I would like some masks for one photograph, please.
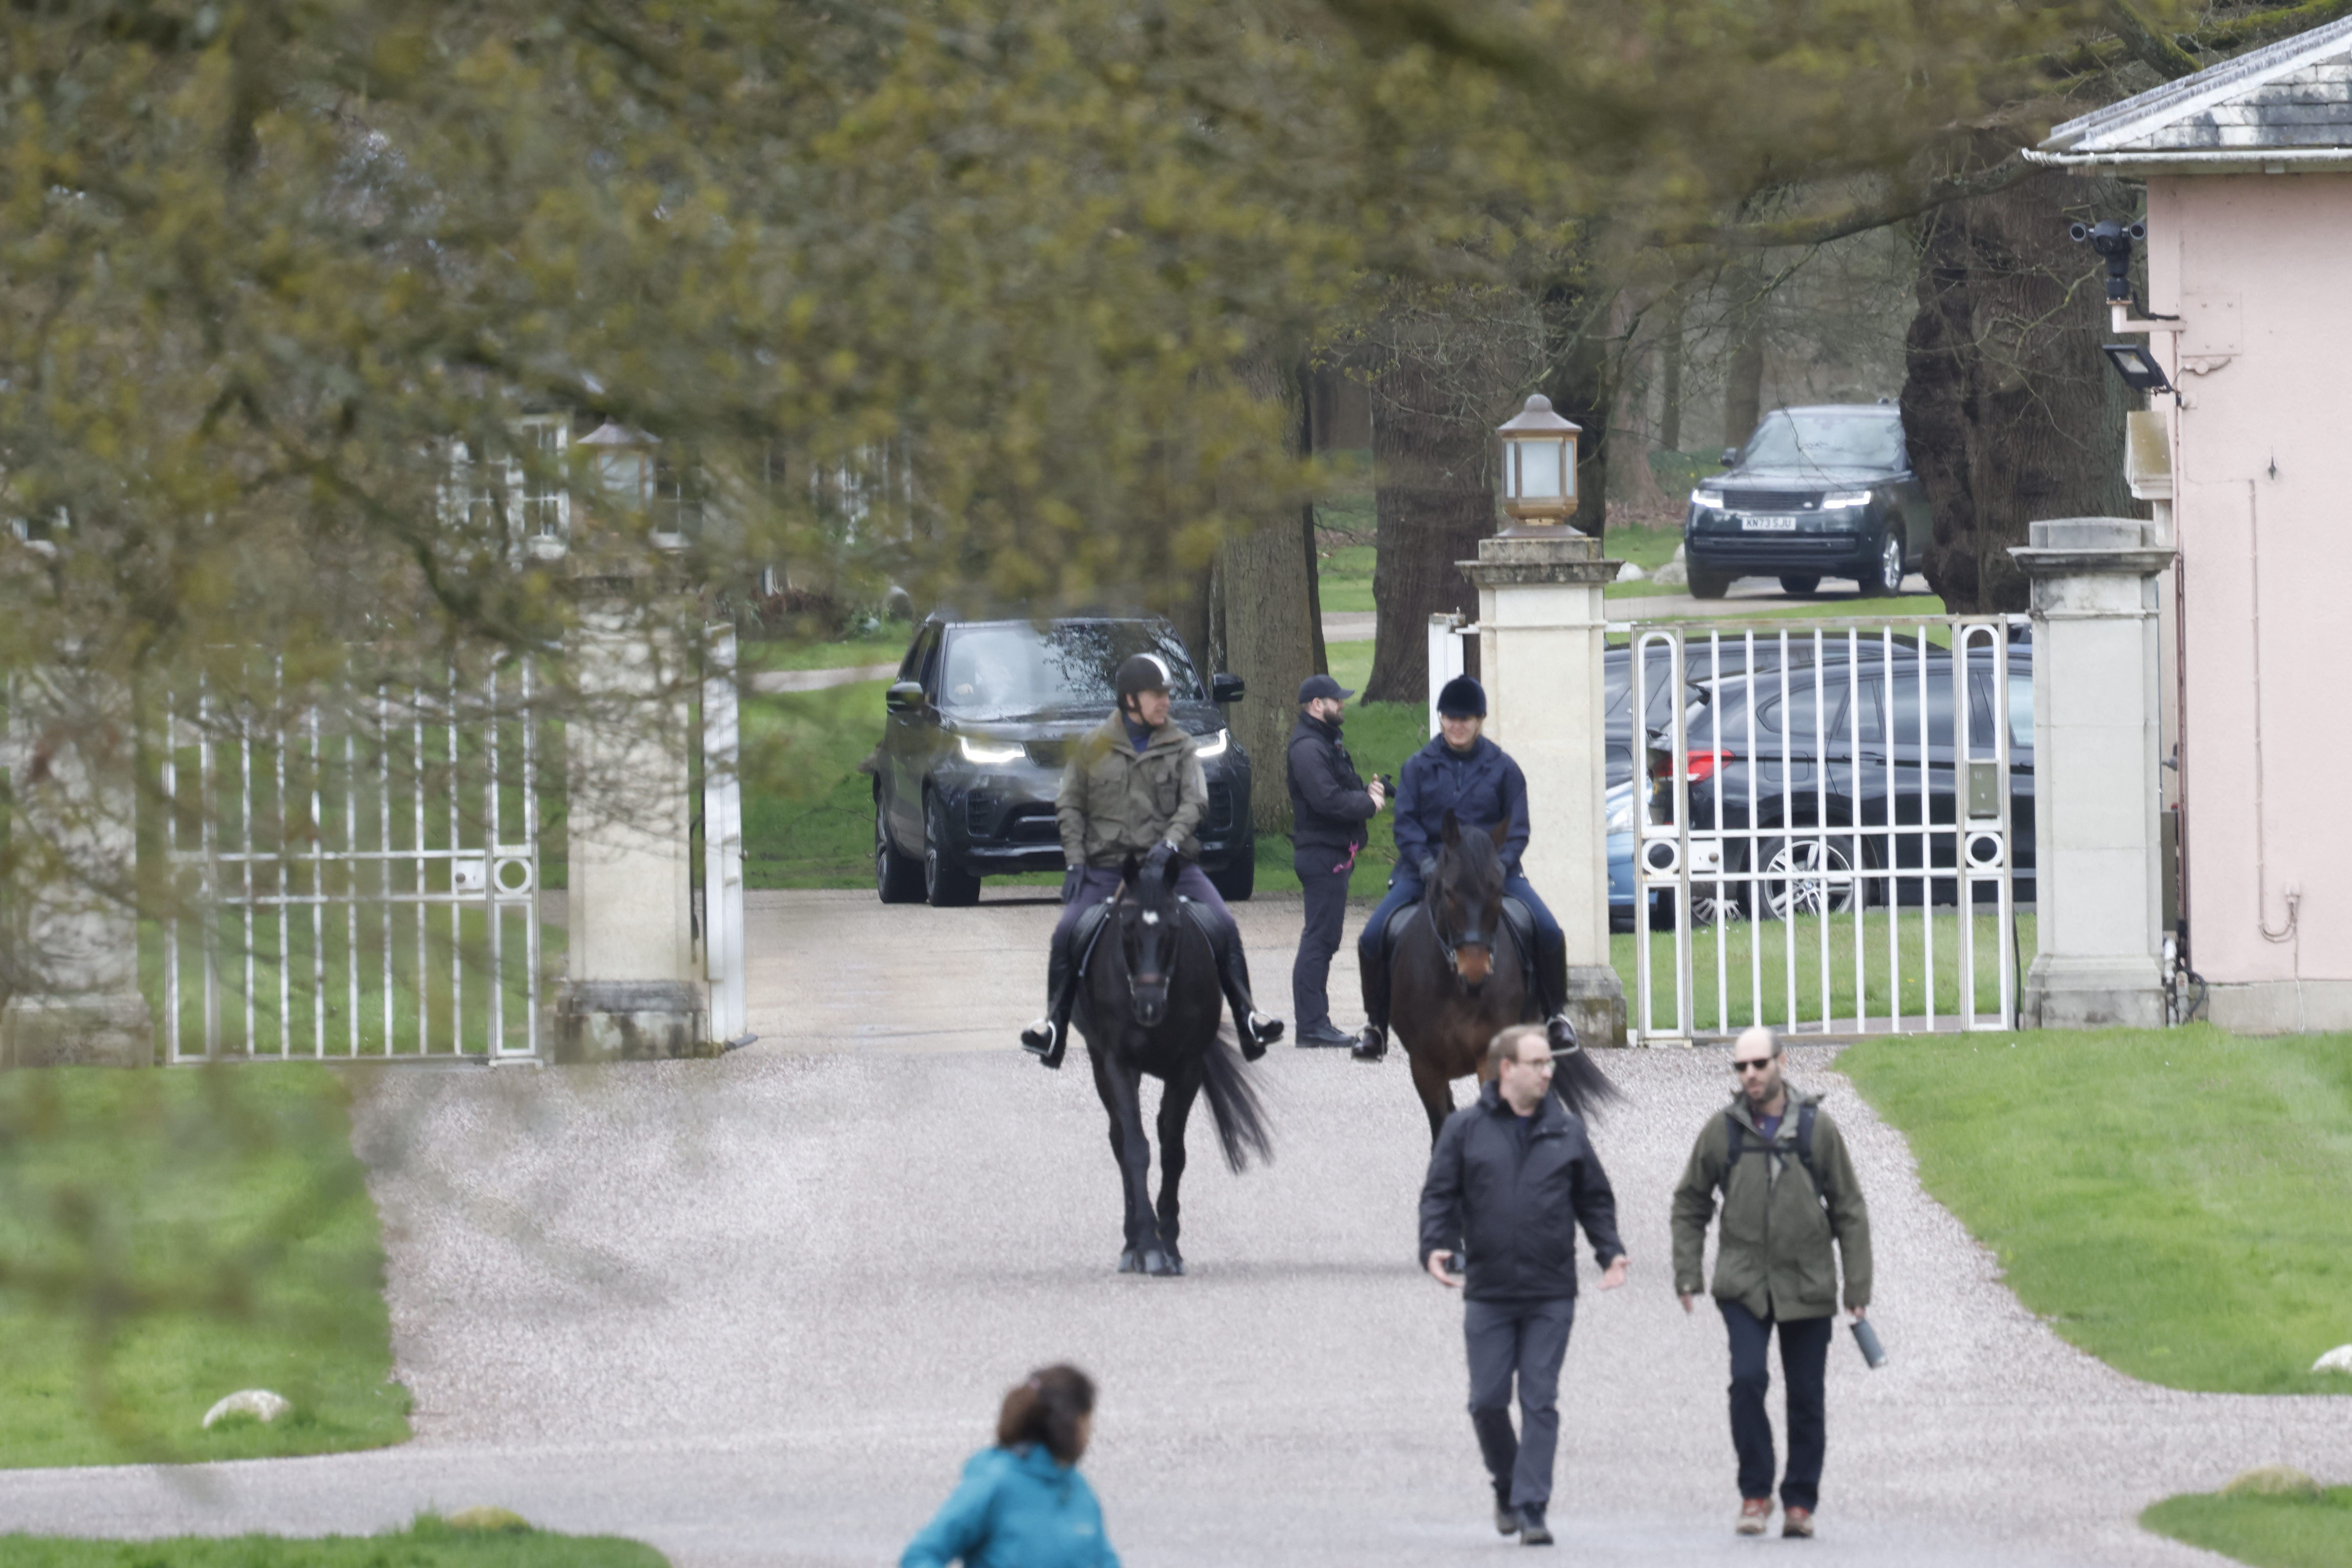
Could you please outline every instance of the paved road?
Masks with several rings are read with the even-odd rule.
[[[1084,1070],[1046,1075],[1006,1042],[1028,1007],[1051,904],[994,901],[963,912],[883,907],[856,895],[782,895],[752,909],[760,1044],[722,1060],[593,1070],[392,1074],[363,1097],[358,1131],[387,1222],[399,1374],[416,1395],[415,1442],[383,1453],[214,1467],[168,1479],[142,1469],[0,1473],[0,1528],[141,1535],[184,1530],[353,1531],[399,1522],[418,1507],[499,1502],[551,1527],[640,1535],[688,1568],[890,1563],[991,1427],[1000,1391],[1034,1363],[1068,1355],[1095,1371],[1106,1389],[1091,1470],[1130,1564],[1431,1564],[1496,1560],[1463,1399],[1458,1302],[1413,1270],[1412,1209],[1426,1140],[1403,1070],[1278,1047],[1261,1070],[1277,1124],[1277,1163],[1233,1177],[1195,1138],[1181,1281],[1117,1277],[1118,1202],[1099,1112]],[[1991,1259],[1919,1190],[1904,1144],[1845,1089],[1825,1047],[1801,1048],[1796,1076],[1828,1089],[1871,1190],[1882,1283],[1875,1316],[1895,1361],[1874,1375],[1843,1342],[1832,1361],[1832,1448],[1816,1562],[1850,1564],[2186,1565],[2215,1560],[2139,1535],[2132,1519],[2148,1500],[2278,1460],[2337,1476],[2348,1468],[2342,1403],[2179,1395],[2135,1384],[2063,1346],[2006,1294]],[[1746,1563],[1763,1546],[1734,1541],[1720,1322],[1683,1317],[1667,1289],[1664,1198],[1694,1131],[1728,1080],[1719,1052],[1612,1056],[1633,1105],[1596,1131],[1623,1202],[1633,1284],[1585,1300],[1568,1363],[1559,1557],[1645,1566]],[[1246,907],[1264,969],[1297,906],[1270,899]]]

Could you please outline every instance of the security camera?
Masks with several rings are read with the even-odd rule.
[[[2128,302],[2132,298],[2128,274],[2134,242],[2146,237],[2146,224],[2137,221],[2126,225],[2109,220],[2090,226],[2078,222],[2070,225],[2069,235],[2078,244],[2087,240],[2106,263],[2106,298],[2111,301]]]

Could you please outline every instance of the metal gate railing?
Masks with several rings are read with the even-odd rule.
[[[165,1059],[533,1059],[540,1054],[540,774],[529,665],[468,680],[452,672],[435,684],[335,685],[289,696],[282,660],[251,667],[240,692],[221,693],[204,681],[166,700],[159,769],[172,895],[160,936]]]
[[[1631,855],[1636,979],[1632,1036],[1642,1044],[1685,1042],[1759,1024],[1812,1035],[2013,1027],[2023,950],[2015,879],[2032,847],[2032,641],[2027,616],[1828,620],[1738,626],[1630,623],[1610,628],[1630,638],[1635,727],[1647,731],[1648,770],[1636,734],[1636,773],[1612,805],[1612,853]]]
[[[703,695],[703,813],[704,875],[702,893],[705,973],[709,989],[709,1029],[712,1039],[731,1044],[748,1043],[743,909],[743,858],[736,637],[731,628],[712,631]]]

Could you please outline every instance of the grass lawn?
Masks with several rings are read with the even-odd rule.
[[[0,1568],[663,1568],[668,1560],[646,1545],[619,1538],[568,1536],[535,1531],[496,1531],[459,1530],[431,1517],[422,1517],[408,1530],[366,1537],[289,1538],[258,1535],[227,1538],[189,1536],[137,1542],[0,1534]]]
[[[746,886],[756,889],[865,887],[872,882],[873,824],[872,781],[856,769],[882,736],[886,681],[877,680],[802,693],[746,695],[741,703],[743,808]]]
[[[1332,548],[1320,558],[1318,572],[1318,594],[1320,607],[1325,614],[1374,611],[1373,577],[1377,551],[1372,545],[1349,545]]]
[[[0,1075],[0,1467],[33,1467],[272,1457],[379,1447],[406,1439],[409,1394],[390,1379],[392,1364],[378,1220],[350,1142],[346,1086],[326,1067],[275,1066],[197,1071],[70,1068]],[[268,1426],[246,1419],[201,1429],[204,1413],[224,1394],[259,1386],[290,1399],[295,1410]]]
[[[2259,1568],[2337,1568],[2352,1560],[2352,1487],[2335,1487],[2316,1498],[2192,1494],[2172,1497],[2150,1507],[2139,1516],[2142,1527]]]
[[[2201,1026],[2168,1031],[1923,1037],[1857,1045],[1840,1056],[1839,1068],[1911,1142],[1924,1184],[1999,1256],[2018,1298],[2069,1341],[2131,1375],[2183,1390],[2256,1394],[2352,1393],[2352,1379],[2306,1371],[2318,1355],[2352,1337],[2344,1300],[2352,1284],[2352,1036],[2241,1038]]]
[[[912,639],[913,627],[898,627],[874,637],[822,642],[746,640],[739,643],[739,662],[743,669],[754,671],[783,671],[858,667],[902,661]]]

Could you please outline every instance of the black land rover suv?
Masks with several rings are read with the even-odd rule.
[[[1139,618],[1067,618],[1039,626],[1024,620],[968,620],[936,613],[920,626],[888,692],[885,736],[865,766],[874,778],[876,889],[884,902],[924,900],[941,907],[974,903],[984,876],[1065,868],[1054,799],[1072,742],[1113,713],[1115,671],[1128,657],[1146,651],[1163,658],[1173,676],[1171,721],[1197,737],[1210,798],[1198,835],[1202,868],[1228,901],[1251,896],[1255,867],[1250,761],[1226,728],[1222,708],[1244,695],[1240,679],[1220,673],[1205,688],[1180,638],[1165,621]]]
[[[1811,595],[1823,577],[1853,579],[1869,596],[1898,594],[1906,573],[1921,560],[1930,539],[1931,519],[1925,492],[1909,466],[1898,409],[1885,404],[1783,408],[1766,416],[1743,448],[1724,455],[1729,469],[1705,481],[1692,492],[1684,548],[1691,593],[1697,599],[1719,599],[1738,576],[1774,576],[1790,594]]]

